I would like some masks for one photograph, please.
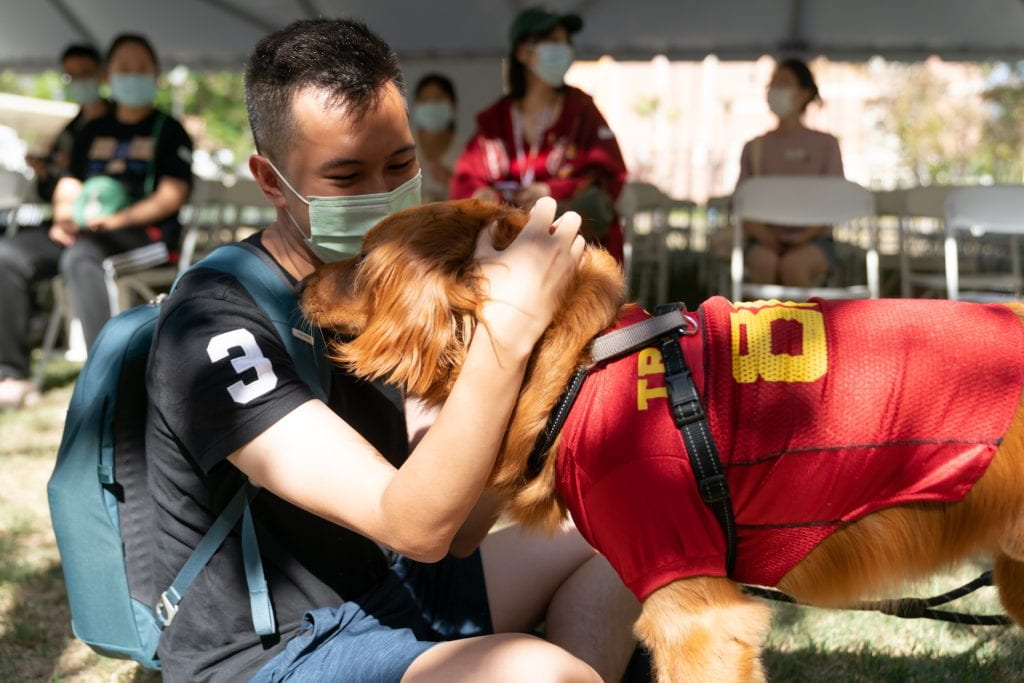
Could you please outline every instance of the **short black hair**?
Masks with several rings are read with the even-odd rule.
[[[780,61],[777,66],[777,69],[785,69],[794,75],[801,88],[808,91],[812,96],[804,105],[802,110],[805,110],[808,104],[815,101],[821,102],[820,93],[812,72],[806,62],[797,58],[787,58]]]
[[[442,90],[446,97],[451,100],[453,104],[457,103],[456,91],[453,81],[448,77],[438,73],[428,73],[421,78],[417,83],[414,90],[414,99],[418,98],[421,94],[423,89],[430,85],[435,85]]]
[[[159,69],[159,61],[154,47],[147,37],[141,34],[133,33],[123,33],[116,36],[112,41],[106,53],[106,60],[109,63],[114,53],[123,45],[129,43],[134,43],[139,45],[147,51],[152,59],[155,66]]]
[[[94,46],[86,44],[71,44],[66,47],[61,54],[60,61],[62,63],[68,59],[77,57],[90,59],[98,65],[102,64],[100,53]]]
[[[256,46],[248,61],[245,74],[245,94],[250,126],[259,152],[281,160],[280,152],[293,134],[292,101],[297,91],[309,87],[319,88],[327,93],[329,103],[345,107],[357,120],[379,104],[388,83],[392,83],[404,97],[404,83],[397,56],[390,46],[361,22],[347,19],[314,19],[297,21],[263,38]]]

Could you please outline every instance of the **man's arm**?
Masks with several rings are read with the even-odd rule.
[[[457,381],[434,423],[400,469],[395,469],[362,437],[321,402],[313,400],[299,406],[229,457],[231,462],[254,481],[284,499],[319,516],[352,529],[416,560],[437,561],[448,553],[455,537],[479,499],[492,470],[533,346],[550,321],[561,293],[578,264],[584,244],[578,236],[579,216],[567,213],[554,235],[548,234],[556,203],[550,199],[539,201],[529,224],[507,249],[498,253],[488,243],[478,250],[490,297],[483,310],[486,323],[477,326]]]

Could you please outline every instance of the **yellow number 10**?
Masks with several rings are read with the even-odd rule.
[[[813,382],[824,376],[828,368],[828,356],[823,314],[818,310],[812,310],[818,304],[782,304],[771,302],[755,302],[762,306],[769,303],[777,305],[757,310],[745,308],[751,304],[738,304],[739,309],[730,314],[733,376],[737,383],[752,383],[760,379],[769,382]]]

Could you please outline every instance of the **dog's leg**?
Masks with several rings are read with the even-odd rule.
[[[993,575],[994,582],[998,588],[1001,603],[1006,612],[1019,625],[1024,629],[1024,562],[1010,557],[1005,554],[999,554],[996,558]]]
[[[765,681],[765,675],[760,658],[761,643],[770,626],[770,610],[766,605],[743,594],[737,585],[725,578],[709,577],[696,577],[676,581],[658,589],[644,601],[642,613],[635,626],[636,635],[651,652],[659,683],[694,682],[724,683]]]

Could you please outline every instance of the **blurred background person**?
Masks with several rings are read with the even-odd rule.
[[[123,34],[114,39],[107,53],[107,73],[114,107],[109,114],[87,123],[75,138],[66,176],[60,179],[54,191],[54,221],[48,232],[24,231],[0,242],[0,320],[5,322],[0,328],[0,408],[20,407],[34,396],[35,388],[29,377],[28,327],[31,310],[31,282],[61,273],[72,313],[80,319],[88,348],[111,313],[104,277],[103,260],[109,256],[164,240],[171,252],[176,248],[181,228],[176,218],[190,191],[192,141],[178,121],[153,107],[157,89],[158,61],[154,48],[143,35]]]
[[[575,210],[584,218],[581,234],[590,242],[603,244],[621,263],[622,257],[622,235],[614,205],[624,183],[627,171],[615,137],[590,95],[564,83],[564,77],[575,58],[570,38],[583,27],[578,14],[556,14],[536,6],[519,12],[508,33],[511,49],[507,62],[508,94],[476,116],[477,130],[456,165],[451,187],[451,198],[475,197],[508,202],[528,210],[539,197],[550,195],[558,201],[560,211]]]
[[[799,59],[785,59],[776,66],[767,91],[768,106],[779,122],[775,129],[746,143],[742,151],[738,185],[751,177],[761,175],[844,175],[839,141],[830,134],[806,128],[802,117],[811,102],[821,102],[818,86],[807,64]],[[748,280],[753,283],[808,287],[818,284],[835,264],[835,248],[831,226],[774,226],[747,220],[743,226],[747,241],[744,258]]]
[[[449,186],[452,178],[454,166],[466,141],[458,135],[456,129],[457,97],[453,82],[444,75],[432,73],[421,77],[415,88],[411,118],[413,131],[417,147],[417,155],[422,174],[422,202],[444,201],[449,198]]]
[[[27,155],[25,160],[35,173],[37,194],[43,202],[49,203],[58,180],[66,172],[70,159],[75,137],[87,123],[109,113],[111,104],[100,96],[100,84],[103,79],[103,69],[99,52],[92,45],[69,45],[63,52],[60,59],[66,100],[81,106],[78,112],[56,138],[45,156]]]

